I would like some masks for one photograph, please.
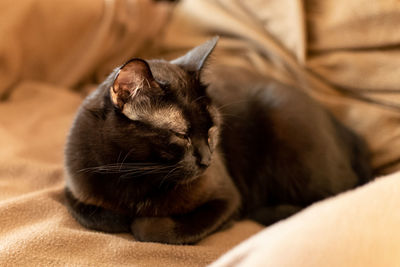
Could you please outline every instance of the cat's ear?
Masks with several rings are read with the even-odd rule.
[[[171,61],[171,63],[178,65],[185,69],[185,70],[190,71],[196,72],[201,71],[207,59],[215,47],[220,37],[216,36],[215,37],[196,47],[191,50],[183,56]]]
[[[138,97],[142,90],[144,92],[152,88],[159,88],[158,84],[153,77],[149,66],[147,62],[141,59],[134,58],[130,60],[120,67],[114,79],[114,81],[110,89],[110,96],[112,101],[114,105],[121,109],[123,108],[124,104],[133,99]]]

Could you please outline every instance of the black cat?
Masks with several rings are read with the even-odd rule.
[[[116,70],[82,104],[71,130],[66,147],[66,196],[70,212],[83,225],[91,229],[109,232],[132,232],[136,240],[180,244],[196,242],[235,219],[250,218],[267,225],[292,214],[314,202],[364,183],[371,178],[367,150],[362,140],[332,117],[326,110],[301,91],[242,69],[224,66],[214,69],[207,77],[203,77],[203,66],[219,39],[214,38],[172,61],[132,59]]]

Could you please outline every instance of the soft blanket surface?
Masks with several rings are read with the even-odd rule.
[[[2,0],[0,6],[0,91],[0,266],[203,266],[211,263],[229,249],[262,229],[261,225],[248,221],[238,222],[228,229],[214,234],[194,246],[177,246],[136,242],[130,234],[108,234],[88,230],[79,225],[68,213],[64,203],[63,146],[75,113],[85,94],[96,86],[111,69],[132,57],[173,57],[217,34],[222,36],[214,57],[215,64],[240,65],[262,73],[267,73],[284,82],[297,85],[320,101],[340,119],[365,137],[372,150],[373,165],[381,173],[390,173],[400,169],[400,113],[396,107],[400,102],[398,88],[400,81],[399,27],[400,5],[397,1],[381,1],[353,0],[350,5],[344,0],[307,1],[279,0],[263,1],[202,0],[180,1],[178,5],[147,0],[63,1],[41,0]],[[337,236],[354,249],[347,251],[347,258],[361,257],[362,244],[375,243],[382,252],[386,247],[390,253],[399,248],[394,245],[400,238],[393,226],[399,223],[396,208],[400,201],[396,188],[400,188],[399,176],[393,175],[387,180],[378,181],[359,191],[351,192],[310,209],[262,233],[267,245],[262,242],[255,245],[267,249],[260,255],[273,255],[275,250],[281,248],[281,256],[290,244],[292,234],[297,237],[297,245],[292,247],[293,260],[307,252],[307,247],[328,261],[334,246],[326,247],[325,252],[314,247],[321,248]],[[388,102],[389,108],[360,101],[339,92],[336,88],[358,90],[356,95]],[[320,231],[340,224],[338,235],[323,235]],[[362,242],[356,238],[349,238],[356,227],[368,242]],[[389,255],[385,264],[400,260]],[[380,241],[389,236],[395,241],[385,243]],[[344,207],[354,205],[351,214]],[[218,264],[230,266],[230,259]],[[266,263],[265,258],[259,257],[258,263]],[[303,257],[304,266],[308,266],[307,257]],[[383,221],[369,220],[368,215]],[[272,266],[283,266],[276,260]],[[244,256],[250,252],[244,248]],[[237,257],[232,255],[234,264]]]
[[[400,189],[399,184],[400,174],[395,174],[382,178],[356,190],[316,204],[287,220],[269,227],[232,250],[210,267],[237,266],[241,267],[284,266],[315,267],[324,266],[399,266],[400,260],[400,232],[398,228],[400,221],[400,215],[397,211],[400,201]]]

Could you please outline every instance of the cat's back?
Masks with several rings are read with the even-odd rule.
[[[223,124],[221,138],[221,149],[225,155],[228,168],[242,190],[242,194],[248,195],[248,199],[252,199],[251,194],[258,196],[251,201],[291,202],[306,204],[354,187],[360,182],[352,165],[354,150],[355,145],[360,150],[363,143],[357,143],[356,136],[338,122],[326,110],[310,97],[299,89],[284,85],[269,78],[260,76],[243,69],[222,67],[216,68],[209,78],[209,85],[208,92],[214,102],[220,110],[223,117]],[[360,161],[365,156],[361,154]],[[259,191],[259,194],[249,193]],[[264,195],[267,199],[259,196]]]

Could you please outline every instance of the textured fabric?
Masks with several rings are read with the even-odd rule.
[[[270,76],[289,84],[295,84],[320,101],[341,120],[365,137],[371,147],[374,167],[382,173],[389,173],[400,169],[400,111],[358,101],[337,90],[363,90],[359,96],[370,97],[381,101],[400,102],[397,86],[400,82],[399,33],[400,4],[394,0],[369,1],[363,0],[344,1],[330,0],[319,1],[283,0],[189,0],[175,4],[145,0],[66,1],[40,0],[1,0],[0,6],[0,128],[0,266],[203,266],[209,264],[230,248],[261,230],[261,226],[249,221],[238,222],[228,229],[212,235],[194,246],[176,246],[136,242],[130,234],[107,234],[88,230],[79,225],[67,212],[62,191],[64,186],[63,147],[75,113],[86,92],[95,86],[115,67],[131,57],[162,57],[170,59],[216,34],[221,36],[212,64],[239,65]],[[315,260],[336,257],[333,239],[343,240],[352,250],[336,261],[339,267],[340,259],[353,259],[355,263],[367,263],[360,260],[368,250],[361,246],[359,235],[363,235],[363,244],[375,243],[379,251],[394,251],[400,239],[393,224],[399,222],[396,214],[398,177],[392,176],[318,205],[281,224],[269,228],[262,234],[268,244],[264,255],[272,255],[276,249],[281,249],[274,259],[274,266],[283,266],[286,246],[290,246],[292,233],[297,238],[288,262],[308,262],[307,248],[318,254]],[[332,233],[325,235],[320,231],[340,223],[337,236]],[[384,266],[398,259],[387,257],[372,262]],[[380,242],[389,235],[384,231],[391,231],[393,242]],[[251,255],[247,249],[240,257]],[[350,214],[345,208],[354,206]],[[387,228],[375,226],[385,224]]]
[[[320,266],[399,266],[400,260],[400,231],[398,227],[400,220],[400,215],[397,211],[400,201],[400,174],[398,173],[377,180],[363,187],[316,204],[291,218],[271,226],[244,242],[222,257],[209,267],[237,266],[242,267],[250,266],[254,267],[281,266],[315,267]]]

